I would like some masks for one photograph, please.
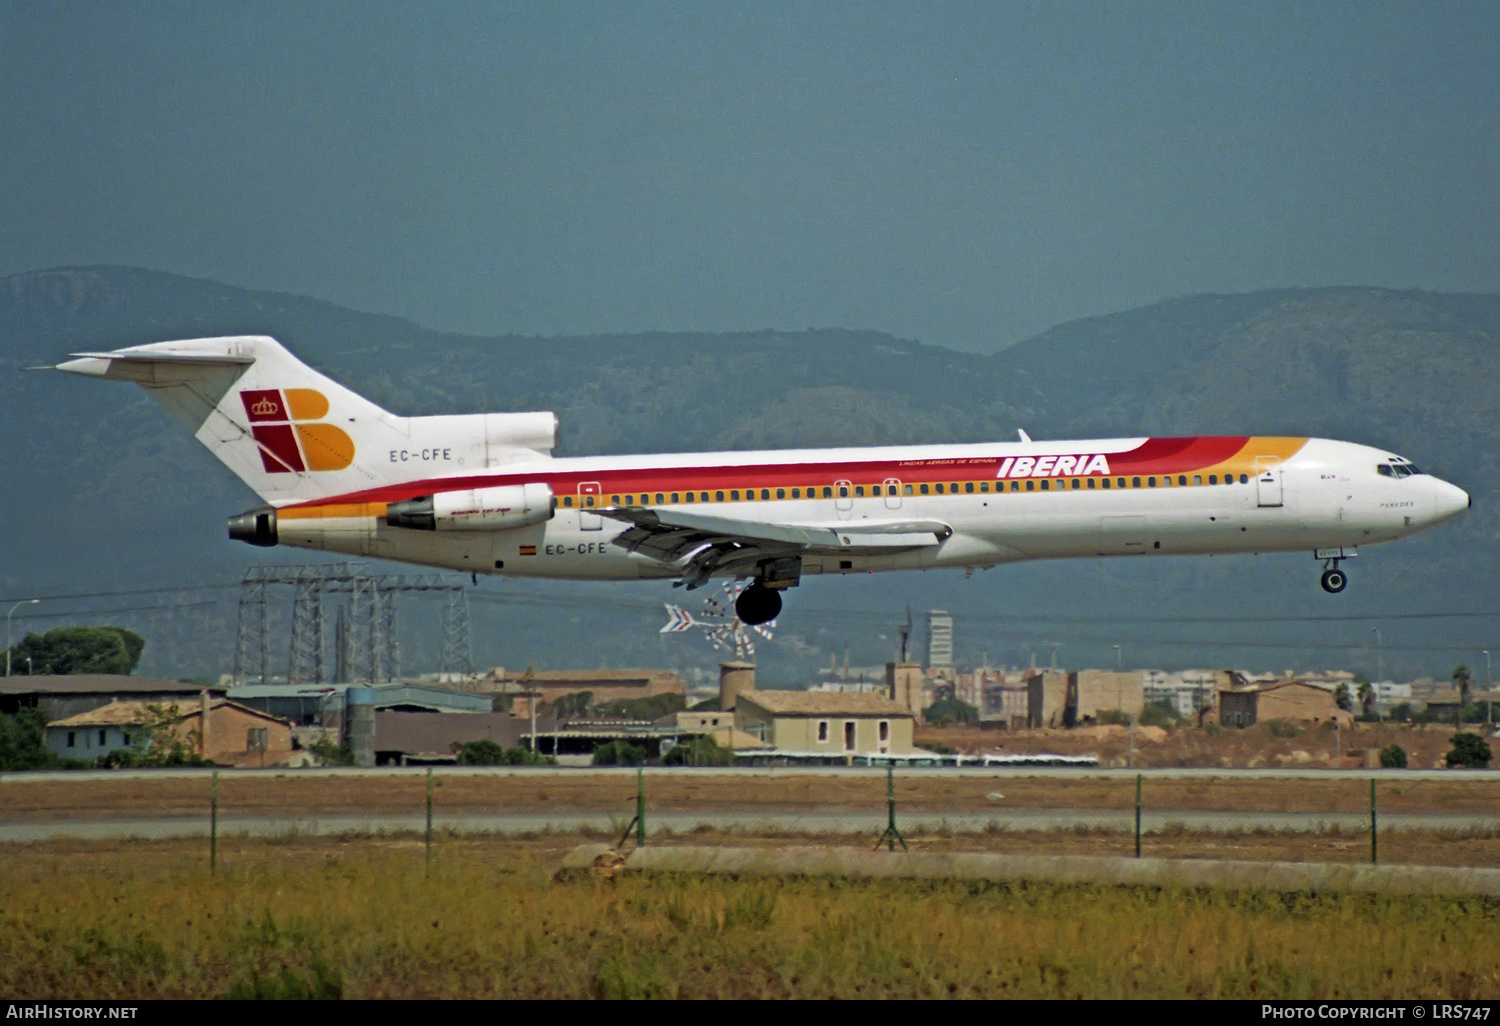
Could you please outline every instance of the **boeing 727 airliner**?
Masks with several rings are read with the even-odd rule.
[[[59,370],[139,384],[267,502],[229,520],[229,537],[265,547],[282,544],[489,574],[592,580],[667,578],[692,589],[715,577],[751,579],[736,603],[746,624],[767,623],[782,609],[781,593],[805,575],[991,566],[1020,560],[1310,550],[1323,564],[1322,587],[1339,593],[1348,581],[1340,563],[1361,546],[1398,539],[1452,518],[1471,505],[1467,493],[1392,453],[1354,443],[1297,437],[1173,437],[1001,443],[553,459],[558,420],[551,412],[409,417],[392,415],[300,362],[270,337],[245,336],[186,340],[74,355]]]

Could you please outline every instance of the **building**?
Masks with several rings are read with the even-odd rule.
[[[953,618],[944,610],[930,610],[928,616],[928,668],[951,671],[954,665],[953,628]]]
[[[247,768],[278,765],[290,759],[293,748],[291,723],[223,698],[214,699],[205,690],[194,703],[170,703],[164,708],[176,714],[168,727],[170,735],[195,754],[219,764]],[[148,732],[163,720],[156,711],[164,706],[137,702],[115,702],[89,711],[49,722],[46,733],[48,747],[61,757],[91,761],[115,752],[135,748],[143,750],[153,742]]]
[[[595,705],[620,700],[636,699],[664,694],[686,695],[686,680],[674,671],[645,669],[618,669],[508,672],[500,667],[475,682],[475,690],[486,693],[516,696],[512,709],[517,716],[527,716],[529,696],[535,694],[537,702],[550,704],[567,695],[589,692]]]
[[[913,739],[915,718],[911,712],[886,697],[863,694],[826,694],[785,691],[749,691],[739,694],[734,714],[737,728],[772,745],[776,754],[835,757],[909,754],[916,751]]]
[[[1056,670],[1032,670],[1023,677],[1027,690],[1027,725],[1031,727],[1061,727],[1072,723],[1069,701],[1071,693],[1068,673]]]
[[[1144,684],[1142,671],[1082,670],[1069,675],[1071,722],[1097,719],[1102,712],[1118,712],[1132,718],[1138,718],[1144,709]]]
[[[376,765],[395,765],[453,763],[466,742],[490,740],[502,748],[513,748],[522,743],[527,723],[506,713],[418,711],[377,708],[375,713],[374,740]]]
[[[114,702],[195,704],[205,689],[214,699],[227,696],[224,687],[121,675],[97,674],[72,675],[43,675],[0,678],[0,713],[13,715],[23,708],[38,708],[51,721],[100,708]]]
[[[657,720],[653,726],[674,732],[674,743],[683,743],[697,737],[708,737],[721,747],[737,752],[762,750],[770,746],[759,738],[737,728],[733,711],[714,710],[699,711],[686,710],[670,714]],[[844,692],[826,692],[832,694],[839,694]]]
[[[1352,726],[1353,714],[1337,708],[1332,691],[1328,688],[1293,680],[1252,686],[1219,692],[1219,723],[1232,726],[1247,726],[1260,722],[1279,720],[1316,724],[1333,721],[1345,726]]]

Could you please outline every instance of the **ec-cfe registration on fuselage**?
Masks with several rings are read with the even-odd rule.
[[[1311,438],[1228,436],[1009,442],[1005,443],[568,458],[552,458],[558,422],[551,412],[409,417],[394,416],[303,364],[270,337],[246,336],[185,340],[73,355],[59,370],[139,384],[264,499],[266,504],[229,520],[229,537],[260,546],[291,545],[480,573],[581,580],[671,579],[692,589],[717,576],[751,579],[736,603],[740,619],[755,625],[778,615],[782,593],[806,575],[990,566],[1032,559],[1310,550],[1323,562],[1322,586],[1338,593],[1348,580],[1340,565],[1357,547],[1401,538],[1449,519],[1470,506],[1468,494],[1394,454],[1360,444]]]

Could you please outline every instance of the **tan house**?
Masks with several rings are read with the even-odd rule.
[[[674,729],[680,733],[684,739],[691,737],[710,737],[721,747],[734,751],[756,751],[770,746],[756,736],[737,728],[734,712],[714,709],[698,711],[688,710],[670,714],[655,721],[655,727]]]
[[[1219,695],[1219,723],[1231,726],[1248,726],[1258,722],[1281,720],[1317,724],[1335,721],[1344,726],[1353,725],[1352,713],[1338,708],[1332,690],[1296,681],[1283,681],[1240,689],[1221,691]]]
[[[245,768],[276,765],[292,755],[291,723],[223,698],[211,698],[205,691],[197,701],[162,703],[154,708],[174,710],[177,718],[169,730],[189,751],[219,764]],[[149,726],[161,720],[144,702],[114,702],[90,711],[50,722],[47,727],[47,746],[64,758],[94,760],[115,751],[150,745]]]
[[[498,668],[474,684],[475,690],[492,694],[515,696],[511,709],[514,715],[525,718],[530,715],[530,696],[535,695],[538,704],[550,704],[565,696],[588,691],[596,705],[618,700],[651,697],[663,694],[686,695],[686,680],[674,671],[646,669],[615,669],[556,671],[536,671],[518,674]]]
[[[738,729],[765,740],[782,754],[842,756],[888,754],[908,754],[916,751],[913,739],[914,717],[911,711],[884,696],[865,693],[834,693],[752,690],[738,694],[734,717]]]

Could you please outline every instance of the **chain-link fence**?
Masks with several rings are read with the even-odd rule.
[[[944,850],[1018,854],[1230,859],[1500,867],[1500,773],[1451,771],[1328,772],[870,769],[585,769],[444,767],[388,770],[208,771],[7,774],[0,778],[0,842],[190,838],[245,837],[419,835],[439,845],[443,838],[553,834],[636,844],[731,843],[834,845]]]

